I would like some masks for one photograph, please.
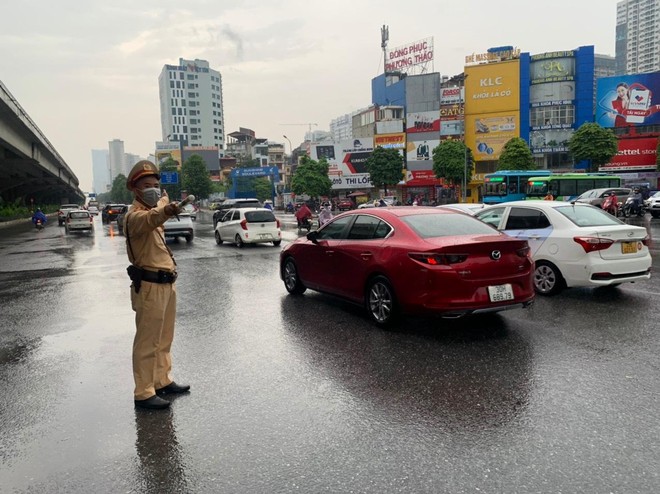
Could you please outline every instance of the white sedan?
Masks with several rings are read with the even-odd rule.
[[[244,244],[251,243],[271,243],[276,247],[281,244],[281,234],[280,223],[272,211],[266,208],[238,208],[228,210],[218,222],[215,228],[215,238],[218,245],[224,242],[232,242],[237,246],[242,248]]]
[[[555,294],[565,287],[582,287],[615,286],[625,282],[632,282],[649,279],[652,263],[648,245],[649,239],[645,228],[626,224],[599,208],[586,204],[555,201],[517,201],[499,205],[490,206],[477,213],[475,217],[514,237],[528,240],[535,263],[534,283],[537,293],[546,295]]]

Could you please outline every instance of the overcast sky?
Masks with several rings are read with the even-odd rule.
[[[308,125],[281,125],[317,123],[312,129],[328,130],[330,119],[371,104],[371,79],[383,71],[380,30],[383,23],[389,26],[390,49],[427,37],[435,37],[434,71],[451,76],[462,72],[465,54],[485,52],[489,47],[512,45],[532,54],[594,44],[597,53],[614,55],[617,0],[555,0],[551,2],[516,0],[393,1],[299,0],[262,1],[220,0],[22,0],[3,3],[0,36],[1,67],[0,78],[78,176],[83,191],[92,189],[91,149],[106,149],[113,138],[123,139],[126,151],[146,157],[161,138],[158,78],[164,64],[177,64],[179,58],[206,60],[222,74],[226,135],[242,126],[254,129],[258,136],[285,143],[285,133],[295,147],[302,141]]]

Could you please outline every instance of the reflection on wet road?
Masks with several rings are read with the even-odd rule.
[[[193,384],[191,394],[177,398],[168,412],[135,411],[133,407],[130,355],[134,326],[129,301],[124,238],[97,218],[94,235],[68,235],[52,224],[40,233],[23,226],[0,231],[0,372],[3,398],[0,402],[0,490],[11,492],[472,492],[657,492],[660,488],[656,465],[660,452],[660,427],[657,422],[660,339],[658,316],[659,278],[614,289],[573,289],[551,298],[538,298],[533,309],[460,320],[406,319],[396,330],[384,331],[371,325],[359,307],[309,291],[302,297],[288,297],[277,274],[279,249],[266,244],[243,248],[215,244],[208,215],[201,214],[193,244],[171,243],[179,266],[177,334],[174,345],[174,377]],[[660,219],[649,224],[655,238],[660,238]],[[283,241],[293,241],[298,232],[287,227]]]

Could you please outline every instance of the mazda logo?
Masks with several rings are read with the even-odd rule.
[[[491,258],[494,260],[499,260],[501,257],[501,253],[499,250],[495,250],[491,252]]]

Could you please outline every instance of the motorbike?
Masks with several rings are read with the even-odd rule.
[[[629,217],[633,215],[640,217],[644,216],[645,212],[645,208],[643,202],[636,202],[632,197],[628,197],[622,207],[622,212],[624,217]]]
[[[300,220],[298,222],[298,228],[299,230],[306,229],[308,233],[310,231],[312,227],[312,223],[311,218],[307,217]]]
[[[287,203],[286,210],[285,208],[286,213],[294,213],[295,211],[295,206],[294,208],[293,204],[289,203],[288,205]]]
[[[35,226],[37,230],[42,230],[45,226],[42,220],[38,219],[35,222]]]

